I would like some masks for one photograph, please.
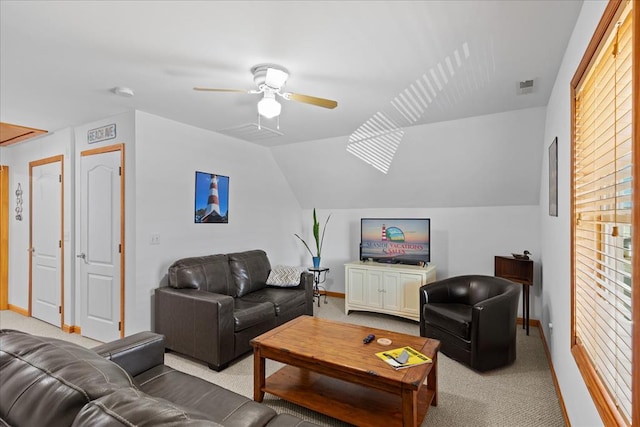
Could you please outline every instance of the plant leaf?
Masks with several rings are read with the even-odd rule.
[[[322,247],[324,238],[326,227],[328,223],[331,216],[331,214],[330,213],[325,222],[322,233],[322,236],[318,250],[318,255],[319,257],[322,249]]]
[[[320,256],[320,248],[321,250],[319,235],[319,224],[317,220],[316,211],[314,207],[313,214],[313,233],[316,245],[316,250],[317,256]]]
[[[322,231],[322,235],[320,235],[320,225],[317,219],[317,213],[315,207],[313,210],[313,234],[315,241],[316,245],[316,255],[314,255],[307,243],[297,234],[294,234],[305,246],[308,251],[312,257],[316,256],[320,258],[322,249],[325,231],[330,218],[331,214],[327,217]]]
[[[310,248],[307,244],[298,234],[294,234],[305,246],[308,251],[312,257],[314,256]]]

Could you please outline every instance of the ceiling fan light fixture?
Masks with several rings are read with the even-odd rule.
[[[281,111],[281,105],[275,98],[275,93],[265,92],[263,99],[260,100],[257,105],[259,114],[264,117],[270,119],[280,115]]]
[[[277,89],[281,89],[287,81],[289,74],[285,71],[280,69],[274,68],[268,68],[266,73],[265,82],[270,87]]]
[[[284,68],[278,65],[272,64],[260,64],[250,68],[254,78],[254,82],[257,88],[253,90],[227,89],[217,88],[196,87],[192,88],[197,91],[222,92],[234,92],[250,94],[262,94],[262,97],[257,104],[258,120],[258,129],[260,129],[260,117],[270,119],[277,117],[281,114],[281,105],[276,99],[276,95],[289,101],[293,101],[317,106],[329,109],[333,109],[337,107],[337,101],[297,93],[283,92],[283,88],[289,76],[289,72]]]

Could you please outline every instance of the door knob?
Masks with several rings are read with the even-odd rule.
[[[86,255],[85,253],[81,253],[75,256],[78,258],[80,258],[86,263],[84,264],[88,264],[88,263],[86,259]]]

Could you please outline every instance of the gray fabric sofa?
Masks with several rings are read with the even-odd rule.
[[[168,268],[168,286],[155,289],[155,332],[165,335],[167,349],[189,356],[207,363],[212,370],[222,370],[232,361],[251,350],[250,340],[271,329],[301,315],[313,315],[313,274],[306,272],[301,274],[299,285],[290,287],[273,287],[266,284],[271,267],[265,252],[261,250],[187,258],[176,261]]]
[[[164,364],[164,336],[149,332],[144,332],[90,349],[65,341],[47,337],[36,336],[13,330],[0,330],[0,425],[17,427],[44,426],[52,427],[63,426],[158,426],[309,427],[315,425],[288,414],[277,414],[273,409],[211,383],[173,369]]]

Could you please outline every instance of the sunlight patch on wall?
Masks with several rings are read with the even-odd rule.
[[[403,130],[396,127],[392,121],[382,113],[378,112],[350,136],[347,151],[364,161],[383,173],[387,173],[397,149],[404,134]]]

